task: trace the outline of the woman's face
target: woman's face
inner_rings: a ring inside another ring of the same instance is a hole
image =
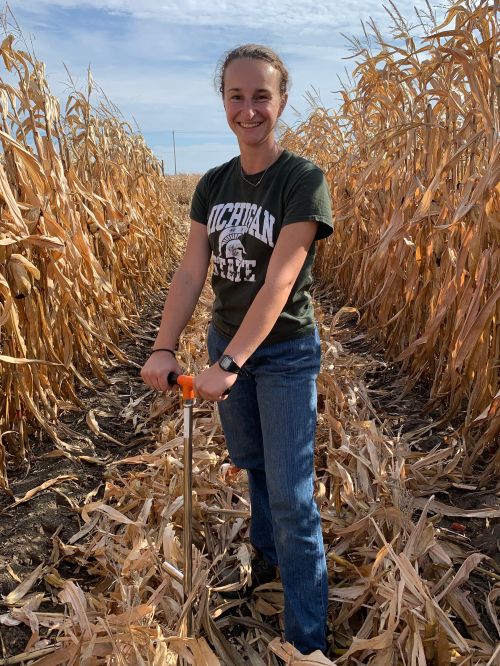
[[[228,124],[237,137],[240,145],[253,146],[262,144],[270,146],[274,144],[274,127],[286,103],[287,95],[280,95],[280,72],[266,61],[250,58],[241,58],[232,61],[227,65],[224,76],[224,105]]]

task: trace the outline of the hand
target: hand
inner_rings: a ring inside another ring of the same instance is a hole
[[[195,377],[194,382],[194,387],[196,395],[203,399],[215,401],[222,401],[228,397],[224,393],[233,386],[238,376],[236,373],[229,373],[221,369],[217,363],[210,367]]]
[[[168,352],[159,352],[151,354],[141,370],[141,376],[144,382],[152,388],[161,391],[172,390],[176,386],[170,386],[167,381],[168,373],[173,372],[179,374],[183,374],[182,368],[179,365],[173,355]]]

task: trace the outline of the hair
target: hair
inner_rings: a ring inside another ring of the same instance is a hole
[[[225,53],[218,62],[214,79],[215,88],[223,97],[224,93],[224,78],[227,66],[235,60],[243,58],[258,59],[266,62],[273,66],[280,74],[279,92],[282,96],[288,91],[290,80],[288,71],[281,58],[270,48],[262,45],[249,43],[239,46]]]

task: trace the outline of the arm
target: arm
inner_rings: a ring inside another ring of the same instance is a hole
[[[211,253],[208,241],[206,226],[192,220],[185,253],[174,276],[164,305],[160,327],[153,348],[167,348],[174,349],[178,338],[191,317],[205,282]],[[141,370],[141,375],[146,384],[156,389],[163,391],[168,389],[167,379],[168,373],[172,371],[180,373],[181,369],[172,355],[167,352],[158,352],[151,355]]]
[[[238,365],[242,366],[272,329],[288,298],[306,258],[307,254],[316,234],[318,222],[299,222],[285,226],[281,231],[269,264],[265,281],[248,310],[237,332],[228,345],[225,352],[234,358]],[[201,397],[214,400],[221,399],[222,394],[236,381],[237,375],[225,372],[216,363],[198,376],[195,381],[196,391]]]

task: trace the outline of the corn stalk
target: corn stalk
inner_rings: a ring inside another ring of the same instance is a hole
[[[65,112],[61,113],[59,101],[51,95],[45,78],[44,66],[28,53],[14,48],[14,36],[6,36],[0,50],[6,72],[0,83],[0,140],[4,151],[0,157],[0,424],[0,486],[7,487],[4,449],[21,460],[29,448],[30,425],[43,428],[65,452],[72,447],[62,441],[57,423],[61,410],[70,404],[77,405],[76,384],[91,386],[95,378],[106,381],[104,369],[112,356],[126,363],[127,359],[120,349],[120,335],[131,336],[130,326],[137,318],[138,306],[149,293],[156,292],[171,270],[178,254],[178,228],[161,165],[139,135],[132,132],[108,103],[94,109],[89,101],[94,83],[89,72],[87,95],[74,91],[67,100]]]
[[[440,407],[444,424],[460,414],[461,432],[467,443],[467,471],[483,455],[489,466],[485,476],[499,473],[500,459],[493,459],[493,444],[500,431],[500,395],[498,387],[500,276],[500,86],[499,33],[495,8],[489,3],[458,3],[450,8],[443,23],[417,45],[399,14],[394,14],[398,43],[387,43],[373,25],[374,37],[380,51],[374,55],[359,43],[353,88],[342,87],[342,107],[336,112],[318,106],[300,126],[286,131],[283,138],[287,146],[322,165],[330,182],[336,231],[319,253],[317,267],[320,278],[348,296],[348,301],[362,311],[362,322],[377,337],[389,357],[400,362],[408,392],[422,377],[429,382],[429,407]]]

